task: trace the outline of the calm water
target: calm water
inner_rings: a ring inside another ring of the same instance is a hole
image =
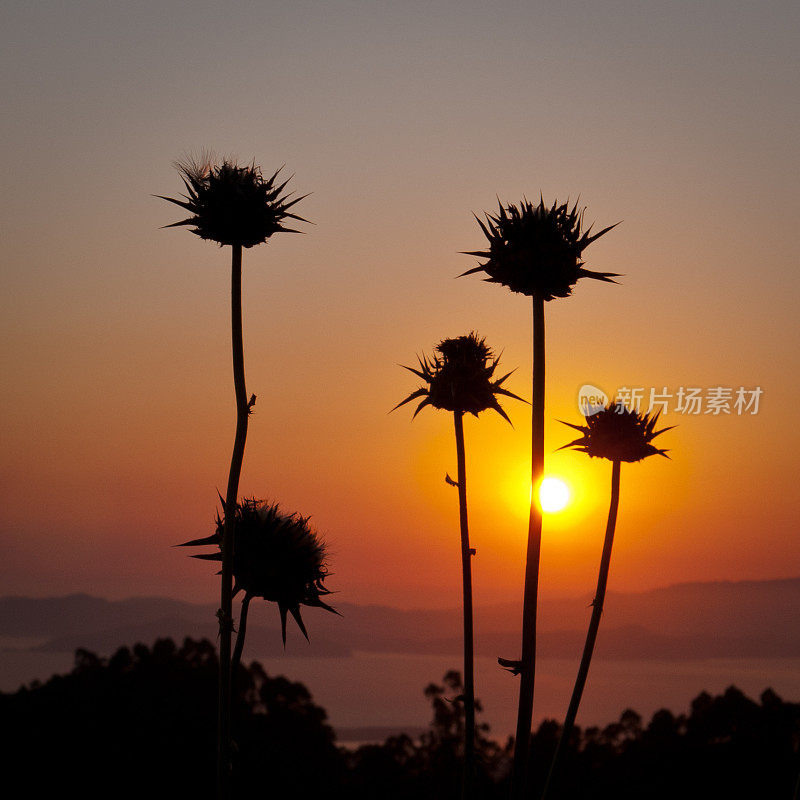
[[[427,725],[431,712],[422,692],[426,684],[440,681],[446,670],[460,668],[456,657],[377,654],[360,654],[344,658],[297,658],[256,653],[244,655],[260,660],[269,674],[281,674],[306,684],[317,702],[328,711],[330,722],[339,729],[369,726],[397,729]],[[787,700],[800,700],[800,659],[712,659],[671,662],[649,661],[593,662],[578,721],[578,725],[603,724],[616,720],[623,709],[632,707],[647,719],[657,708],[666,707],[676,712],[687,711],[691,700],[703,690],[717,694],[733,683],[754,699],[768,686]],[[491,658],[476,658],[476,691],[484,706],[483,719],[491,725],[493,735],[500,738],[512,732],[515,722],[517,679],[500,669]],[[0,638],[0,690],[13,691],[22,683],[70,670],[73,659],[70,653],[36,653],[14,649],[34,642]],[[538,665],[535,718],[563,716],[577,669],[577,661],[544,658]]]

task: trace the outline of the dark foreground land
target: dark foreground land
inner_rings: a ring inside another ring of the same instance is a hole
[[[212,798],[214,789],[217,656],[210,641],[186,639],[181,647],[163,638],[153,645],[119,649],[109,660],[79,649],[72,672],[0,697],[0,757],[6,785],[18,785],[29,798],[73,794],[85,798]],[[800,704],[785,702],[768,688],[756,703],[732,686],[722,696],[698,695],[686,716],[660,710],[646,724],[635,711],[625,710],[618,721],[603,728],[577,729],[573,736],[551,800],[698,798],[791,800],[800,764]],[[236,676],[235,777],[236,797],[330,800],[338,798],[440,800],[460,799],[462,715],[459,673],[447,673],[442,684],[430,684],[424,691],[433,708],[430,727],[419,739],[399,736],[352,751],[339,748],[325,714],[302,684],[269,675],[255,662]],[[480,799],[506,798],[510,743],[494,743],[485,724],[478,735]],[[541,788],[559,734],[559,723],[545,720],[534,735],[532,763],[534,790]]]

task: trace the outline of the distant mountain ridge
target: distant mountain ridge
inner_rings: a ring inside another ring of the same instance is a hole
[[[118,601],[111,601],[80,592],[60,597],[34,598],[19,596],[0,596],[0,636],[44,636],[64,634],[84,630],[88,619],[94,625],[114,625],[134,623],[143,619],[176,613],[191,617],[201,608],[205,614],[210,609],[213,616],[215,607],[159,597],[134,598]]]
[[[606,599],[603,623],[598,641],[597,657],[609,659],[659,659],[763,657],[800,657],[800,577],[762,581],[730,581],[682,583],[638,593],[610,593]],[[215,604],[199,604],[167,598],[151,597],[111,601],[82,593],[52,598],[0,597],[0,637],[39,640],[30,649],[53,652],[72,651],[80,646],[106,655],[120,646],[167,636],[179,640],[187,636],[216,639]],[[337,603],[341,619],[312,608],[304,611],[311,638],[309,647],[296,629],[290,631],[286,653],[295,656],[346,656],[356,651],[452,654],[460,653],[460,612],[457,608],[441,610],[404,610],[384,606]],[[574,657],[579,653],[589,615],[590,594],[579,598],[541,601],[539,651],[543,657]],[[514,603],[480,607],[476,606],[476,651],[482,655],[517,656],[520,610]],[[279,620],[273,604],[254,604],[248,628],[248,651],[253,652],[280,647]]]

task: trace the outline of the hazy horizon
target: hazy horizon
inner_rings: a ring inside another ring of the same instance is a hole
[[[681,713],[701,691],[720,693],[733,683],[754,698],[769,687],[790,701],[800,696],[800,577],[785,581],[687,584],[658,589],[648,603],[647,594],[610,595],[579,723],[583,725],[612,723],[627,706],[647,717],[662,706]],[[305,683],[339,730],[368,726],[397,732],[426,725],[431,712],[422,690],[430,681],[439,681],[446,670],[461,668],[458,609],[424,612],[342,606],[342,619],[310,609],[305,615],[310,643],[292,626],[285,650],[281,644],[278,615],[273,603],[255,603],[251,612],[244,661],[259,660],[270,675],[280,674]],[[109,611],[106,600],[73,596],[56,599],[59,605],[33,600],[19,606],[0,596],[0,691],[14,691],[20,684],[70,670],[78,646],[108,658],[118,648],[169,636],[179,643],[185,636],[215,638],[214,602],[189,607],[186,617],[183,600],[132,601],[128,607]],[[566,601],[543,600],[541,611],[536,719],[559,717],[569,696],[589,611],[584,597]],[[485,705],[484,717],[499,738],[513,731],[517,680],[496,665],[496,655],[512,656],[518,646],[516,620],[508,617],[508,606],[482,607],[476,613],[477,690]],[[747,644],[756,635],[762,643],[754,648]],[[171,607],[182,606],[178,617]]]
[[[140,595],[120,595],[108,594],[100,595],[85,591],[67,591],[57,594],[38,594],[24,593],[0,594],[0,600],[11,597],[41,599],[58,599],[64,597],[85,596],[113,602],[123,602],[127,600],[156,600],[163,599],[200,605],[218,606],[218,598],[212,596],[205,599],[195,600],[180,596],[139,594]],[[773,584],[800,581],[800,571],[796,574],[779,576],[764,579],[752,578],[742,578],[732,579],[718,578],[706,581],[700,580],[673,582],[629,591],[610,589],[607,596],[645,594],[674,588],[696,586],[750,584]],[[426,610],[456,610],[461,608],[459,598],[449,605],[405,605],[386,603],[347,603],[352,605],[365,606],[376,605],[405,611]],[[594,596],[594,586],[581,592],[558,594],[540,593],[541,598],[550,602],[555,602],[559,600],[574,600]],[[522,602],[520,597],[485,604],[491,607],[513,605]]]

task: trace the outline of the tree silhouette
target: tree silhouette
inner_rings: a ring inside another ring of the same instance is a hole
[[[348,756],[348,773],[344,789],[347,797],[401,800],[412,797],[418,800],[458,800],[461,794],[459,777],[463,770],[463,752],[465,721],[464,686],[459,671],[450,671],[445,674],[441,683],[431,683],[423,691],[431,706],[432,716],[428,729],[416,740],[404,735],[390,737],[383,744],[362,746]],[[477,723],[475,729],[475,763],[474,794],[484,800],[500,800],[505,790],[505,781],[511,745],[501,746],[490,738],[490,727],[484,723]],[[482,713],[480,701],[475,700],[476,714]]]
[[[213,797],[216,708],[212,689],[217,680],[218,656],[211,642],[186,639],[181,646],[163,638],[151,646],[122,647],[107,659],[85,650],[77,651],[73,671],[0,696],[0,749],[6,786],[17,787],[29,797],[75,796],[90,798],[192,797],[201,800]],[[606,727],[573,728],[564,749],[560,779],[551,788],[553,800],[706,800],[722,796],[728,800],[790,798],[796,776],[800,727],[800,704],[786,702],[769,688],[755,701],[731,686],[718,696],[703,692],[692,703],[688,715],[659,709],[647,724],[630,708]],[[237,727],[234,786],[237,796],[291,797],[301,800],[458,800],[464,723],[463,686],[459,672],[450,672],[424,690],[432,710],[430,726],[417,740],[403,734],[350,751],[338,749],[324,710],[314,703],[306,687],[282,677],[269,676],[256,662],[240,669],[232,704]],[[476,724],[476,793],[484,800],[499,800],[507,794],[512,745],[493,742],[487,725]],[[532,796],[541,789],[562,727],[553,720],[545,720],[533,735],[530,770]]]
[[[179,647],[171,639],[161,639],[151,647],[120,648],[107,660],[85,650],[77,650],[73,672],[0,697],[0,732],[6,786],[21,785],[29,797],[53,797],[69,794],[93,798],[189,797],[212,798],[215,793],[216,704],[213,690],[218,678],[218,657],[213,643],[188,639]],[[237,796],[274,792],[275,796],[318,798],[327,786],[340,784],[343,764],[324,710],[315,705],[306,687],[283,678],[270,676],[255,662],[248,669],[240,668],[232,706],[237,728],[234,785]]]

